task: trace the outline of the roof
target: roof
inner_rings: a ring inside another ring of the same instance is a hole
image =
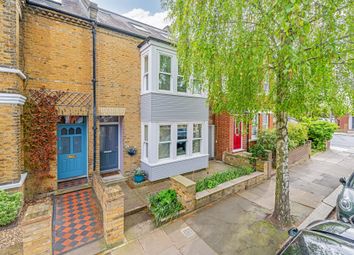
[[[86,19],[90,19],[90,12],[89,5],[92,4],[97,11],[97,16],[96,20],[97,24],[109,28],[116,29],[120,31],[124,32],[132,36],[138,37],[144,39],[149,39],[153,38],[163,42],[170,43],[170,41],[168,38],[168,31],[157,28],[134,20],[102,8],[98,8],[96,4],[93,3],[88,0],[60,0],[61,3],[51,0],[27,0],[27,3],[61,12],[81,18]]]

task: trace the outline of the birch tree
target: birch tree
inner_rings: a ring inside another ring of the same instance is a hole
[[[288,116],[300,118],[306,116],[326,116],[332,113],[339,115],[352,110],[353,95],[352,91],[353,67],[353,1],[349,0],[223,0],[163,0],[173,22],[171,32],[176,44],[181,71],[186,78],[191,75],[203,83],[203,87],[208,93],[209,102],[214,112],[227,112],[232,115],[243,116],[248,112],[248,116],[264,111],[270,111],[275,114],[277,139],[276,154],[276,180],[275,203],[273,218],[283,227],[291,224],[289,193],[288,148]],[[266,83],[270,84],[270,90],[267,94],[263,88]]]

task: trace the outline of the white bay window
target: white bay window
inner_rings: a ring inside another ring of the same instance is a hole
[[[172,60],[171,56],[160,54],[159,61],[159,90],[169,91],[171,90],[172,72]]]
[[[202,124],[193,124],[193,147],[192,152],[195,153],[199,153],[201,152],[202,136]]]
[[[177,156],[186,155],[187,153],[187,132],[188,128],[187,125],[177,125],[177,137],[176,150]]]
[[[170,158],[171,150],[171,126],[169,125],[160,125],[159,132],[159,138],[158,155],[158,159],[163,159]]]
[[[149,89],[149,56],[148,54],[144,56],[143,67],[143,82],[144,90],[148,91]]]

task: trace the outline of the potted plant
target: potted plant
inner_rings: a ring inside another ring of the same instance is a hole
[[[140,168],[137,168],[134,173],[134,180],[136,183],[140,183],[144,181],[146,177],[146,175],[144,171]]]
[[[134,147],[133,146],[129,146],[128,148],[127,146],[127,151],[128,155],[132,156],[136,155],[137,151],[138,150]]]

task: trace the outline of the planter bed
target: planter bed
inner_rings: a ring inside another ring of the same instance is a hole
[[[231,194],[236,193],[243,190],[248,189],[248,188],[261,183],[266,179],[264,173],[258,172],[254,172],[254,173],[231,180],[220,184],[213,188],[201,191],[196,193],[196,208],[202,207],[210,203],[220,199]]]

